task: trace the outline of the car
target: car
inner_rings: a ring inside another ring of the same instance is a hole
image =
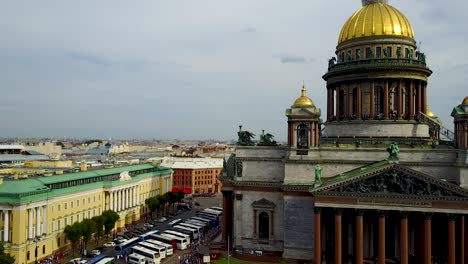
[[[93,251],[92,249],[91,254],[95,257],[101,254],[101,251],[96,249],[94,250]]]
[[[114,242],[108,242],[103,245],[106,247],[113,247],[117,244]]]
[[[151,228],[155,226],[149,223],[144,223],[144,226],[148,228]]]
[[[155,220],[155,221],[159,223],[163,223],[168,220],[166,217],[161,217]]]
[[[86,260],[79,258],[74,258],[76,259],[72,259],[67,263],[72,264],[83,264],[87,263],[87,260]]]

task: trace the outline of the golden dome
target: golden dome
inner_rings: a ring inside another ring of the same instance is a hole
[[[292,106],[293,107],[313,107],[315,106],[313,102],[306,94],[306,90],[305,86],[303,86],[301,91],[301,95],[298,99],[297,98]]]
[[[462,102],[462,105],[468,105],[468,96],[466,96]]]
[[[338,44],[340,44],[346,41],[361,38],[375,36],[395,36],[406,37],[414,39],[414,33],[410,23],[406,16],[395,8],[385,3],[385,1],[363,1],[363,7],[361,8],[352,15],[343,26],[339,37]]]

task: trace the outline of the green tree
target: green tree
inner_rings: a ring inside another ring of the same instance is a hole
[[[182,191],[178,191],[176,195],[176,199],[179,204],[180,204],[180,203],[183,199],[185,196],[184,192]]]
[[[72,248],[74,254],[74,250],[76,247],[76,243],[81,239],[82,233],[81,224],[77,222],[72,225],[67,225],[64,230],[65,235],[68,240],[72,243],[73,247]]]
[[[89,219],[85,219],[81,222],[80,222],[82,233],[81,231],[82,240],[83,238],[84,248],[88,247],[87,246],[87,242],[91,239],[92,235],[96,232],[96,224],[93,220]]]
[[[96,227],[95,238],[96,238],[96,242],[103,237],[104,233],[104,217],[102,216],[96,216],[90,219],[94,221]]]
[[[168,203],[169,205],[170,210],[171,208],[174,209],[174,206],[177,200],[177,196],[176,193],[172,192],[168,192],[166,193],[165,194]]]
[[[14,264],[15,262],[15,258],[9,254],[5,253],[4,250],[4,245],[0,243],[0,263],[5,264]]]
[[[105,231],[104,232],[107,236],[115,226],[115,224],[119,219],[120,218],[118,214],[115,211],[111,210],[107,210],[102,213],[104,220],[103,222]]]
[[[166,215],[167,213],[165,209],[166,209],[166,205],[168,202],[167,197],[164,195],[157,195],[158,199],[160,202],[160,204],[163,209],[164,214]]]
[[[159,197],[151,197],[145,200],[146,207],[147,206],[151,213],[151,218],[153,217],[153,213],[158,211],[160,207],[160,202],[158,198]]]

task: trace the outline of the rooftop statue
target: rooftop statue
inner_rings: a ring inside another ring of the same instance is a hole
[[[331,57],[333,58],[329,59],[329,68],[330,68],[336,64],[336,57]]]
[[[387,152],[389,152],[389,159],[398,159],[398,158],[400,151],[397,143],[395,142],[393,142],[389,147],[388,149],[387,147]]]
[[[274,140],[274,136],[273,135],[268,133],[266,134],[265,135],[264,130],[262,130],[262,134],[260,136],[260,141],[258,145],[261,146],[276,146],[277,144],[278,143]]]
[[[239,126],[238,136],[238,140],[236,144],[242,146],[254,146],[255,144],[252,139],[254,138],[255,134],[252,133],[248,131],[242,131],[242,125]]]
[[[322,176],[322,169],[320,165],[318,163],[315,167],[315,180],[314,184],[316,187],[321,185],[322,184],[321,180]]]

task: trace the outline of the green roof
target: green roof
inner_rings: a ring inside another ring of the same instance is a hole
[[[47,199],[61,195],[84,191],[99,188],[117,186],[139,181],[143,179],[172,173],[172,169],[168,168],[158,168],[150,164],[143,164],[141,165],[127,166],[123,167],[83,172],[72,173],[55,176],[45,176],[32,178],[21,180],[4,180],[0,187],[0,203],[21,204]],[[100,176],[119,174],[125,171],[132,172],[145,169],[153,169],[153,171],[134,175],[127,181],[112,180],[101,181],[62,188],[52,189],[48,188],[47,185],[64,182],[85,179]]]

